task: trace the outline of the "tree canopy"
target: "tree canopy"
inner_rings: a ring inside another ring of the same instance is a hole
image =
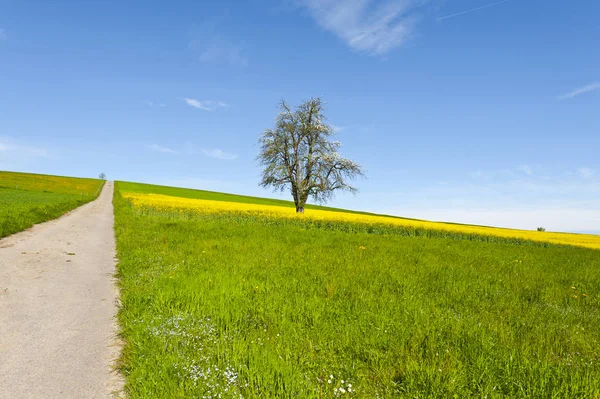
[[[323,203],[331,199],[335,191],[357,192],[357,188],[349,184],[349,180],[359,176],[364,176],[364,172],[359,164],[340,155],[338,151],[341,146],[339,141],[334,140],[335,133],[323,114],[323,101],[319,98],[314,98],[302,103],[294,112],[284,100],[280,104],[280,110],[273,129],[267,129],[259,139],[260,149],[258,160],[263,168],[262,178],[260,183],[261,187],[271,187],[279,191],[290,190],[295,203],[297,212],[302,212],[309,197],[313,198],[316,202]]]

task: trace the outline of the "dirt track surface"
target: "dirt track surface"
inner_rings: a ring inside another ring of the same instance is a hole
[[[113,369],[114,361],[120,353],[116,332],[117,290],[114,284],[115,260],[115,244],[112,200],[113,183],[108,181],[98,199],[79,208],[56,220],[35,226],[31,229],[0,240],[0,398],[62,398],[110,398],[123,386],[120,377]]]

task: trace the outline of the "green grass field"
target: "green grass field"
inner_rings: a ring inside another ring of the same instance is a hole
[[[27,229],[35,224],[56,218],[67,212],[96,198],[101,190],[103,182],[96,179],[85,179],[22,173],[0,171],[0,238]]]
[[[555,246],[528,246],[444,238],[413,237],[348,229],[317,228],[299,223],[275,223],[241,216],[177,217],[170,213],[140,214],[119,193],[131,191],[240,202],[255,201],[249,197],[234,197],[224,194],[117,182],[115,194],[116,231],[122,306],[119,315],[125,345],[121,365],[130,398],[487,398],[600,398],[600,258],[598,250]]]

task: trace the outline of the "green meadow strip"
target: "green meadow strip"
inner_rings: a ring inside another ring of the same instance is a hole
[[[125,376],[128,398],[591,398],[600,397],[600,258],[597,250],[557,246],[499,245],[495,242],[363,231],[353,226],[288,224],[236,215],[201,218],[183,215],[135,212],[120,195],[118,184],[114,200],[121,303],[119,319],[125,344],[120,367]]]
[[[97,197],[103,185],[98,181],[95,191],[90,193],[80,193],[76,194],[60,192],[41,191],[18,189],[0,188],[0,238],[4,237],[31,227],[35,224],[40,223],[57,218],[67,212],[93,200]],[[27,180],[27,175],[22,178]],[[58,191],[64,191],[63,187]]]
[[[144,216],[153,216],[176,220],[224,220],[245,225],[277,225],[294,226],[301,229],[320,229],[338,231],[350,233],[364,233],[382,235],[395,235],[412,237],[445,238],[449,239],[520,245],[544,247],[555,246],[568,246],[553,243],[514,238],[502,237],[491,235],[458,232],[409,226],[403,226],[380,223],[366,223],[346,221],[333,221],[296,218],[279,218],[243,212],[232,212],[225,214],[200,213],[192,210],[169,211],[159,210],[149,207],[132,208],[134,213]]]

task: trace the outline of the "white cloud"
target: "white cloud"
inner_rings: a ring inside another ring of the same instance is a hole
[[[1,28],[0,29],[0,41],[4,41],[8,39],[8,36],[5,30]]]
[[[152,150],[163,153],[177,154],[178,152],[170,148],[161,146],[156,144],[152,144],[150,147]]]
[[[473,12],[481,10],[501,4],[508,2],[510,0],[502,0],[500,1],[496,1],[496,2],[481,6],[473,8],[459,12],[444,16],[437,19],[437,21],[441,21],[447,19],[453,18],[459,16],[460,16]]]
[[[579,175],[583,178],[588,179],[594,176],[595,174],[595,170],[585,167],[581,167],[583,168],[579,168],[578,171]]]
[[[600,90],[600,82],[595,82],[588,85],[580,87],[558,97],[559,100],[564,100],[573,98],[583,94],[595,91]]]
[[[404,44],[413,33],[416,20],[414,9],[424,1],[412,0],[387,0],[380,4],[373,0],[349,0],[345,1],[331,0],[299,0],[300,4],[307,8],[311,15],[322,28],[335,34],[354,50],[372,55],[382,55]]]
[[[220,101],[205,100],[203,101],[192,98],[182,98],[189,106],[206,111],[213,111],[217,109],[222,108],[228,107],[228,104]]]
[[[219,149],[202,149],[203,153],[208,156],[214,158],[222,160],[233,160],[239,158],[236,154],[225,152]]]

